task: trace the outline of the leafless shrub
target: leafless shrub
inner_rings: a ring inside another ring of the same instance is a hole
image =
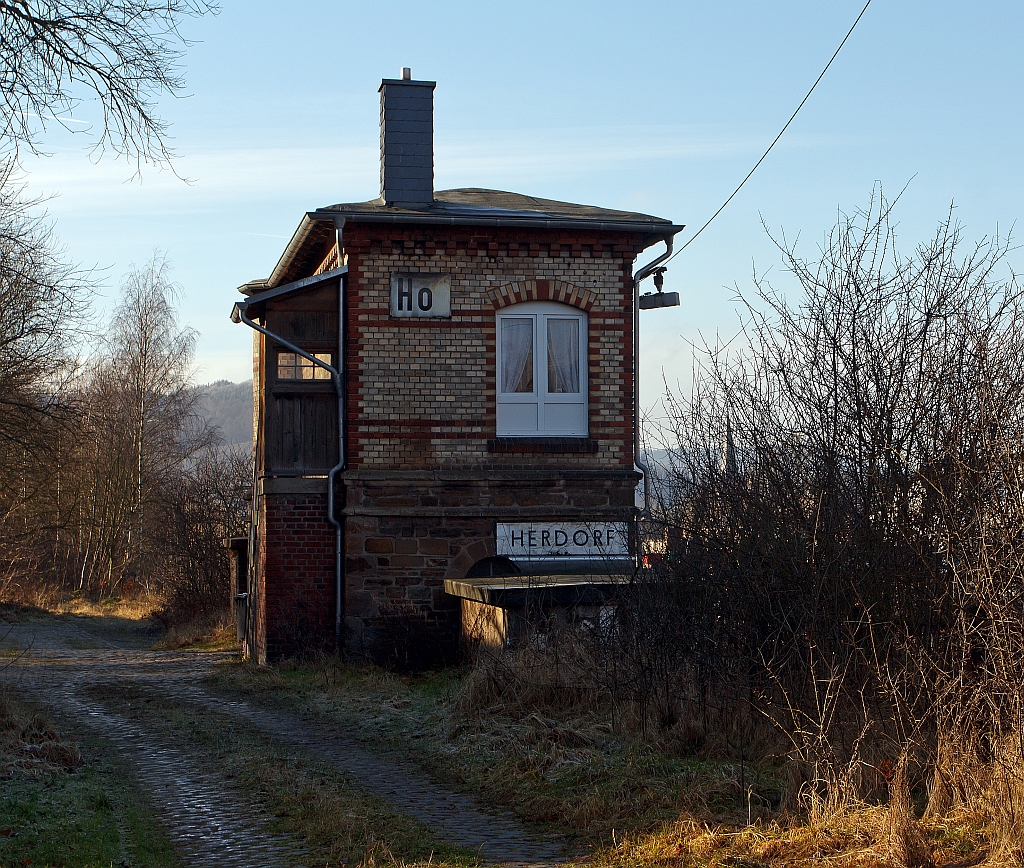
[[[1021,290],[1014,276],[996,278],[1009,247],[1004,238],[967,247],[951,218],[909,257],[897,253],[890,205],[879,194],[868,209],[841,220],[813,260],[803,260],[783,237],[777,240],[800,292],[793,303],[759,277],[757,298],[747,305],[741,345],[705,348],[690,397],[671,396],[670,473],[661,479],[661,518],[672,534],[666,558],[672,582],[701,591],[682,595],[687,618],[714,639],[702,655],[720,676],[717,692],[767,715],[789,739],[809,812],[824,816],[894,788],[891,770],[898,763],[901,791],[920,785],[931,762],[948,801],[965,776],[939,771],[944,764],[991,765],[998,746],[1021,732],[1022,661],[1019,636],[1021,571],[1020,447],[1024,409],[1024,321]],[[999,804],[1021,810],[1009,770],[1021,771],[1006,749]],[[909,843],[905,859],[920,858]]]
[[[396,600],[382,603],[371,627],[366,630],[367,637],[387,669],[399,672],[420,672],[446,665],[456,659],[457,645],[450,633],[439,624],[438,619],[429,612],[408,601]],[[312,631],[306,629],[305,636],[296,636],[297,643],[292,647],[303,647]],[[333,638],[324,636],[325,650]]]
[[[527,641],[508,649],[479,649],[474,667],[465,681],[456,702],[456,709],[461,715],[474,716],[489,712],[505,713],[521,719],[537,712],[562,715],[606,710],[610,708],[611,696],[595,676],[598,668],[589,643],[577,631],[565,630],[555,635],[544,635],[544,641]]]
[[[77,746],[72,742],[63,739],[48,719],[38,713],[34,714],[16,704],[6,693],[0,693],[0,779],[19,777],[35,777],[46,776],[61,770],[67,771],[82,765],[83,761]]]
[[[226,619],[230,613],[232,590],[228,582],[228,554],[224,544],[226,538],[240,535],[247,526],[249,509],[248,494],[251,475],[250,456],[247,450],[208,450],[188,469],[176,475],[169,495],[171,523],[164,541],[170,576],[166,607],[156,617],[168,626],[179,626],[184,623],[199,627],[212,626]]]

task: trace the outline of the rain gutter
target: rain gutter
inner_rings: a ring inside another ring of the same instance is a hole
[[[508,227],[605,231],[616,231],[670,237],[685,227],[667,223],[648,223],[605,221],[589,219],[562,218],[512,217],[503,216],[419,214],[405,212],[398,214],[347,211],[344,217],[339,217],[339,211],[319,210],[306,213],[295,238],[307,223],[334,221],[339,219],[362,223],[412,224]],[[291,243],[281,259],[283,263],[292,249]],[[303,238],[310,232],[308,228]]]

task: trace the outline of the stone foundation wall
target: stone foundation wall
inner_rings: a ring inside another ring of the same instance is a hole
[[[634,471],[536,471],[528,472],[468,472],[402,473],[350,472],[345,475],[346,639],[349,649],[379,661],[392,653],[394,618],[413,617],[419,635],[402,640],[421,642],[422,648],[406,652],[425,666],[456,653],[461,621],[459,601],[443,592],[444,579],[463,578],[475,563],[495,555],[495,522],[501,521],[562,520],[572,516],[597,521],[629,521],[634,513],[633,501],[637,475]]]

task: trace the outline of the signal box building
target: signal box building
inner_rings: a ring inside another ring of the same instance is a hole
[[[240,602],[247,654],[262,662],[304,649],[343,647],[372,659],[422,665],[448,658],[474,629],[484,641],[512,641],[517,611],[542,589],[552,605],[595,605],[603,585],[634,573],[636,504],[635,403],[636,260],[647,247],[670,240],[682,227],[655,217],[483,189],[433,190],[433,82],[413,81],[407,74],[381,84],[381,197],[369,202],[328,206],[306,213],[269,278],[244,285],[231,317],[254,328],[254,510]]]

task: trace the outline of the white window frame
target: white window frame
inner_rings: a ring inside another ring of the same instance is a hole
[[[522,437],[566,436],[587,437],[589,432],[588,379],[588,318],[586,313],[574,307],[554,302],[523,302],[503,308],[496,314],[496,364],[497,436]],[[507,318],[529,318],[533,320],[534,381],[532,393],[502,393],[502,320]],[[579,323],[579,393],[548,393],[547,324],[550,319],[573,319]],[[546,423],[545,405],[569,404],[581,407],[580,424],[570,427],[557,427]],[[503,406],[529,404],[537,408],[537,428],[514,427],[504,419]]]

